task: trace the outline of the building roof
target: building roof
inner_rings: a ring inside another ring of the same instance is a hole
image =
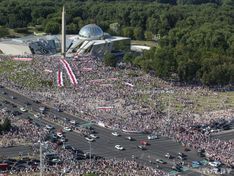
[[[79,32],[79,36],[80,38],[89,39],[93,40],[102,38],[104,34],[102,29],[98,26],[95,24],[89,24],[81,28]]]

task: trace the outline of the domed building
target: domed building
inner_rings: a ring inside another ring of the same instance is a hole
[[[86,54],[84,55],[89,54],[94,55],[100,57],[102,57],[105,52],[108,51],[113,52],[113,53],[118,55],[125,52],[130,50],[130,38],[117,36],[112,36],[107,33],[103,32],[103,30],[98,25],[94,24],[89,24],[84,26],[80,29],[80,30],[78,35],[75,35],[67,36],[67,54],[70,55],[75,53],[79,55]]]
[[[126,51],[130,51],[130,38],[126,37],[114,36],[109,35],[109,34],[104,32],[98,25],[94,24],[89,24],[82,27],[77,35],[66,35],[66,26],[65,9],[63,6],[62,19],[62,35],[52,35],[38,36],[35,32],[34,35],[27,36],[20,38],[10,39],[6,39],[0,40],[0,52],[5,54],[16,55],[25,55],[29,54],[46,55],[52,55],[60,53],[65,56],[66,55],[72,56],[77,55],[93,55],[101,58],[107,50],[117,55],[123,54]]]
[[[117,36],[112,36],[107,33],[103,32],[103,30],[98,25],[94,24],[89,24],[82,27],[79,31],[77,35],[66,35],[66,53],[70,58],[74,55],[93,55],[101,58],[107,50],[117,55],[123,54],[126,51],[130,51],[130,38]],[[25,55],[29,54],[46,55],[50,55],[59,54],[61,51],[61,39],[60,35],[46,35],[44,36],[30,35],[24,37],[12,39],[4,39],[0,40],[0,50],[3,54],[16,55]]]
[[[100,27],[95,24],[89,24],[85,26],[80,29],[79,34],[79,38],[85,40],[98,40],[103,38],[104,33]]]

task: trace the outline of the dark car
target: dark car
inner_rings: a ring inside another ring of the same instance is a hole
[[[184,153],[180,152],[179,151],[178,156],[186,157],[186,155]]]
[[[62,112],[62,109],[58,108],[56,108],[57,113],[58,112]]]
[[[180,155],[176,157],[178,158],[178,159],[182,161],[186,159],[185,156],[182,156]]]
[[[179,165],[175,165],[177,166],[172,166],[172,169],[176,171],[181,172],[182,171],[182,167]]]
[[[10,102],[6,100],[4,100],[3,103],[8,104],[10,104]]]
[[[13,111],[11,114],[11,115],[16,116],[23,114],[22,113],[18,111]]]
[[[11,99],[16,99],[16,97],[15,96],[11,96]]]
[[[12,103],[12,107],[15,108],[17,107],[17,105],[13,104]]]
[[[227,124],[222,127],[224,131],[225,130],[229,130],[230,129],[230,125],[228,124]]]
[[[40,104],[41,102],[38,100],[33,100],[34,103]]]
[[[29,123],[33,123],[33,119],[29,116],[28,115],[27,119]]]
[[[31,103],[27,101],[23,104],[26,104],[27,106],[31,105]]]

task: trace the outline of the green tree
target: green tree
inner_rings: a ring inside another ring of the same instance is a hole
[[[117,34],[120,32],[120,24],[118,23],[111,23],[113,24],[109,24],[111,25],[109,26],[111,30],[112,31]]]
[[[9,32],[7,28],[0,26],[0,37],[5,37],[9,35]]]
[[[169,47],[161,48],[156,49],[153,62],[154,67],[153,67],[156,73],[159,77],[166,78],[170,76],[172,72],[173,73],[174,73],[176,68],[177,68],[176,61],[173,55],[173,49]]]
[[[117,63],[117,61],[114,55],[110,52],[106,52],[104,55],[104,62],[105,66],[108,66],[115,67]]]
[[[146,40],[152,40],[153,39],[153,35],[152,32],[148,31],[145,31],[144,36]]]
[[[2,126],[2,131],[9,131],[11,127],[11,122],[9,118],[5,118],[3,123]]]
[[[122,34],[126,37],[128,37],[133,38],[134,36],[133,29],[135,28],[131,27],[126,27],[122,29]]]
[[[132,53],[128,53],[130,52],[126,53],[125,52],[123,59],[123,61],[127,63],[131,63],[132,64],[134,60],[134,55],[133,57]]]
[[[135,39],[138,40],[143,40],[144,39],[144,35],[143,31],[141,27],[136,27],[135,29],[134,27],[133,34]]]
[[[50,21],[46,24],[45,29],[45,31],[46,33],[57,34],[60,32],[60,24],[56,22],[52,21]]]
[[[71,24],[67,25],[67,33],[70,34],[77,34],[78,30],[79,31],[78,27],[79,26],[73,23],[69,23]]]

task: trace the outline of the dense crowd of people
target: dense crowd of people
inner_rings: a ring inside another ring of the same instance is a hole
[[[0,135],[0,147],[4,147],[21,145],[25,144],[26,145],[30,145],[39,141],[40,139],[40,135],[45,135],[46,133],[38,127],[31,123],[26,119],[19,119],[15,117],[11,117],[12,127],[10,130],[11,131],[4,132],[1,134]],[[6,117],[7,116],[2,113],[0,113],[0,119],[2,119]]]
[[[104,124],[107,128],[118,129],[127,131],[148,132],[156,132],[171,137],[189,147],[197,149],[205,149],[207,156],[213,159],[218,159],[225,164],[234,167],[233,140],[227,141],[214,140],[210,138],[210,133],[192,129],[196,125],[205,125],[222,120],[229,122],[234,119],[234,111],[223,105],[222,110],[205,112],[198,114],[191,109],[195,106],[193,101],[183,97],[199,96],[197,95],[209,96],[217,94],[206,88],[196,87],[184,87],[174,86],[164,81],[144,73],[138,69],[132,68],[116,68],[104,67],[101,61],[92,57],[88,56],[81,58],[70,58],[68,61],[72,68],[78,81],[78,85],[74,86],[69,82],[69,79],[64,70],[64,87],[58,89],[56,81],[56,72],[60,66],[59,57],[33,56],[33,60],[22,67],[17,67],[16,71],[8,73],[2,73],[0,83],[33,99],[38,100],[53,107],[58,107],[72,114],[85,120]],[[12,81],[12,77],[16,77],[23,70],[27,70],[39,80],[44,80],[49,81],[53,84],[34,86],[34,90],[24,84],[27,79],[27,75],[19,79],[23,80]],[[161,102],[169,101],[170,97],[176,99],[184,105],[182,111],[172,111],[164,106],[174,106],[169,103],[166,105]],[[0,61],[11,60],[10,56],[1,56]]]

